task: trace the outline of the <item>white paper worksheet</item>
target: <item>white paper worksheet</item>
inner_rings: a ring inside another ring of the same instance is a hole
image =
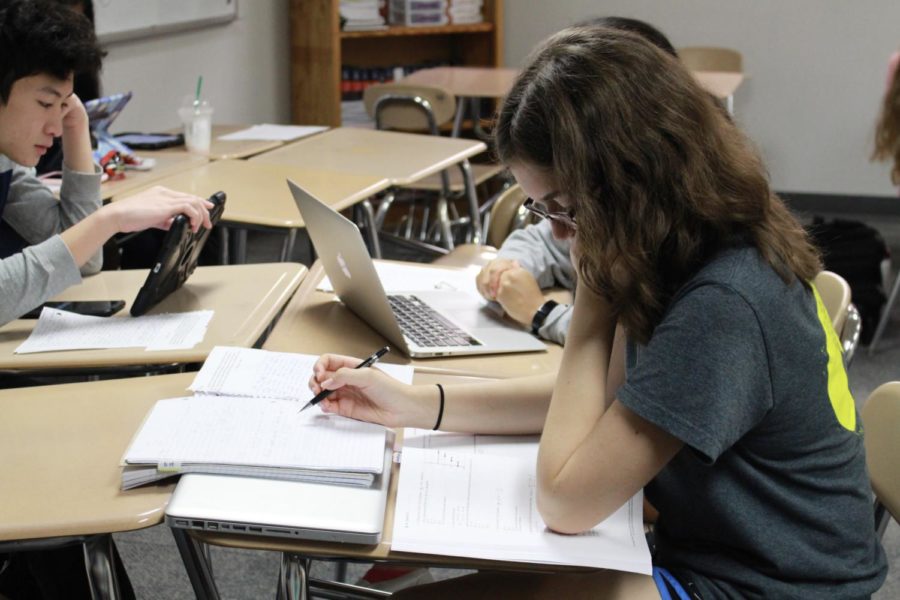
[[[308,386],[314,364],[319,357],[314,355],[280,352],[234,347],[216,346],[211,352],[189,388],[197,394],[204,394],[276,398],[306,401],[313,398]],[[374,366],[406,384],[412,382],[413,367],[378,363]]]
[[[100,317],[83,315],[45,307],[31,334],[16,350],[16,354],[69,350],[143,347],[149,351],[191,348],[202,341],[213,314],[211,310],[161,314],[136,317]]]
[[[327,126],[302,126],[292,125],[258,124],[245,129],[226,134],[218,137],[219,140],[228,141],[255,140],[284,141],[288,141],[304,137],[327,130]]]
[[[461,291],[469,293],[477,297],[481,297],[477,290],[475,279],[481,268],[475,265],[462,269],[437,268],[418,265],[410,265],[379,261],[375,261],[375,268],[384,289],[386,293],[424,291],[438,289],[444,289]],[[333,292],[333,286],[326,275],[318,284],[318,289],[327,292]]]
[[[561,535],[548,530],[535,507],[537,438],[529,436],[432,435],[420,430],[405,430],[392,539],[392,550],[509,561],[596,567],[651,574],[651,560],[642,525],[642,494],[638,493],[614,514],[590,531],[579,535]]]

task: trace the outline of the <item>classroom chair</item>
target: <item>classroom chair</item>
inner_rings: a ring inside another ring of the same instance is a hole
[[[900,521],[900,463],[897,459],[900,453],[900,382],[894,381],[879,386],[869,397],[862,410],[862,418],[865,431],[865,444],[868,468],[875,497],[875,514],[877,535],[882,538],[891,517]]]
[[[467,227],[465,238],[467,241],[480,242],[479,204],[476,189],[490,179],[504,172],[503,166],[491,164],[471,164],[466,160],[459,163],[459,170],[451,169],[401,188],[436,195],[436,218],[433,224],[429,222],[429,210],[427,204],[423,209],[418,229],[415,224],[415,206],[411,204],[401,230],[405,238],[423,241],[439,238],[441,244],[447,251],[454,248],[452,228],[455,224]],[[457,100],[453,94],[440,87],[402,84],[398,82],[369,86],[364,93],[364,101],[368,114],[375,120],[376,128],[409,132],[423,132],[430,135],[440,135],[440,127],[452,120],[455,114]],[[382,229],[388,211],[396,196],[391,193],[380,202],[376,215],[376,224]],[[469,217],[460,218],[452,201],[464,196],[468,203]]]
[[[703,71],[737,73],[743,73],[743,63],[741,53],[734,49],[723,47],[686,47],[677,49],[678,55],[683,64],[691,71]],[[726,99],[726,108],[729,114],[733,114],[733,107],[734,97],[731,93]]]
[[[851,301],[851,288],[844,278],[830,271],[822,271],[814,278],[814,283],[841,342],[845,367],[849,367],[859,343],[861,328],[861,319],[858,311]]]
[[[514,230],[522,227],[529,221],[530,215],[522,206],[527,198],[519,185],[514,184],[496,197],[484,219],[485,245],[471,243],[459,245],[447,254],[436,259],[433,263],[445,266],[465,267],[472,265],[483,265],[497,257],[497,250],[509,234]]]

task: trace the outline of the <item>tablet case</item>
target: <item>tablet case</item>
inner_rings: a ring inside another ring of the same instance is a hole
[[[174,291],[181,287],[196,268],[200,253],[210,234],[210,229],[201,228],[195,233],[191,231],[189,218],[178,214],[164,238],[155,262],[129,311],[132,316],[139,316],[144,314]],[[222,190],[209,197],[209,201],[215,205],[210,210],[210,220],[213,226],[219,221],[224,211],[226,196]]]

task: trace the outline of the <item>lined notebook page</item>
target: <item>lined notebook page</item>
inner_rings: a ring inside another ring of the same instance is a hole
[[[308,386],[314,364],[319,357],[315,355],[279,352],[245,348],[217,346],[212,351],[189,388],[199,394],[218,394],[236,396],[277,398],[307,401],[313,397]],[[375,367],[405,383],[411,383],[414,374],[411,366],[379,364]]]
[[[339,470],[356,472],[377,473],[382,472],[386,430],[380,426],[313,411],[298,412],[298,403],[280,400],[221,396],[197,396],[157,401],[125,455],[125,462],[129,464],[156,464],[166,462],[228,464]]]

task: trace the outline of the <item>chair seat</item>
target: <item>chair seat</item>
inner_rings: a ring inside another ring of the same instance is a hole
[[[458,245],[448,253],[435,259],[432,264],[443,266],[462,267],[467,267],[473,265],[483,266],[492,260],[497,257],[497,249],[488,245],[472,244],[471,243]]]
[[[480,185],[489,179],[501,173],[506,168],[500,165],[486,164],[471,164],[472,174],[473,180],[476,187]],[[406,189],[437,191],[441,190],[441,181],[440,172],[410,184],[399,187]],[[464,192],[464,187],[462,175],[460,169],[455,167],[448,169],[450,187],[450,191],[456,193],[460,193]]]

